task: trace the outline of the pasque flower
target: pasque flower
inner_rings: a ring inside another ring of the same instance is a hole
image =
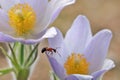
[[[81,15],[77,17],[73,23],[71,28],[68,31],[64,39],[60,31],[57,29],[57,34],[58,35],[53,38],[48,39],[50,47],[55,48],[57,51],[57,53],[51,54],[48,52],[46,53],[47,55],[54,72],[60,79],[61,80],[99,80],[105,72],[106,72],[114,67],[115,67],[115,65],[113,61],[109,59],[106,59],[106,57],[111,39],[112,37],[112,33],[110,30],[106,29],[99,31],[96,35],[92,36],[92,34],[90,26],[88,19],[84,16],[81,16]],[[60,48],[57,48],[58,47]],[[59,54],[61,55],[58,55]]]
[[[75,2],[75,0],[1,0],[0,3],[1,7],[0,12],[0,42],[14,42],[18,41],[24,43],[30,44],[38,42],[45,38],[52,37],[56,35],[56,32],[54,28],[48,29],[48,30],[46,29],[50,23],[51,24],[54,21],[59,14],[62,9],[66,6],[71,4]]]

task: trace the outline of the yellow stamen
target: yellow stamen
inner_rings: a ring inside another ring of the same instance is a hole
[[[9,23],[11,26],[11,27],[15,29],[17,35],[19,36],[23,36],[27,34],[33,30],[36,20],[36,15],[32,7],[29,5],[25,3],[23,4],[17,4],[10,8],[9,12],[8,10]]]
[[[83,55],[73,53],[72,55],[68,57],[67,61],[65,62],[64,66],[68,75],[73,74],[88,74],[89,72],[89,64],[86,60]]]

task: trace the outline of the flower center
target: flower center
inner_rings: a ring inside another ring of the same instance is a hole
[[[72,55],[68,57],[67,61],[65,62],[64,67],[65,68],[68,75],[73,74],[88,74],[89,70],[89,64],[86,60],[83,55],[72,53]]]
[[[23,4],[17,4],[15,5],[8,11],[9,23],[11,26],[11,27],[15,29],[17,35],[19,36],[23,36],[27,34],[33,30],[36,20],[36,15],[32,7],[29,5],[25,3]]]

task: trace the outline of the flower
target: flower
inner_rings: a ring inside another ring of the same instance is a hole
[[[60,79],[61,80],[99,80],[103,74],[114,67],[115,67],[115,65],[113,61],[109,59],[105,59],[107,54],[108,48],[112,37],[112,33],[110,30],[106,29],[102,30],[96,34],[97,35],[92,36],[92,31],[91,33],[90,25],[88,19],[84,16],[81,15],[77,17],[73,23],[71,28],[68,31],[64,39],[60,31],[57,28],[57,36],[56,36],[53,38],[48,39],[49,43],[49,46],[56,49],[57,52],[50,55],[50,53],[48,52],[46,53],[47,55],[53,70],[55,73]],[[59,54],[61,55],[57,55],[57,53]],[[55,48],[60,47],[57,49]]]
[[[76,1],[74,0],[41,0],[8,0],[1,0],[0,3],[1,7],[0,12],[0,42],[15,42],[17,41],[28,44],[32,44],[40,41],[45,38],[52,37],[56,35],[56,32],[54,28],[47,30],[48,25],[52,23],[57,17],[62,9],[66,6],[74,3]]]

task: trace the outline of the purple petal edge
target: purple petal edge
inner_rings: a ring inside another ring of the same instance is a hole
[[[85,75],[75,74],[71,74],[73,75],[69,75],[69,76],[64,79],[66,80],[92,80],[94,78],[90,75]]]
[[[93,76],[93,80],[96,80],[100,78],[108,71],[115,67],[115,65],[113,61],[109,59],[106,59],[104,62],[103,68],[102,69],[91,74]]]
[[[0,33],[0,42],[7,42],[11,43],[14,42],[20,42],[24,44],[34,44],[40,42],[44,39],[46,38],[50,38],[54,37],[57,33],[55,28],[53,27],[49,29],[48,29],[44,35],[38,39],[29,39],[19,38],[15,38],[9,35],[5,34],[1,32]]]
[[[59,7],[53,12],[51,17],[50,22],[51,23],[55,20],[61,11],[64,7],[70,5],[70,4],[74,4],[76,0],[71,0],[71,1]]]
[[[65,80],[63,79],[67,76],[66,75],[64,68],[57,62],[57,60],[50,55],[46,53],[51,65],[53,70],[55,73],[60,79],[61,80]]]

